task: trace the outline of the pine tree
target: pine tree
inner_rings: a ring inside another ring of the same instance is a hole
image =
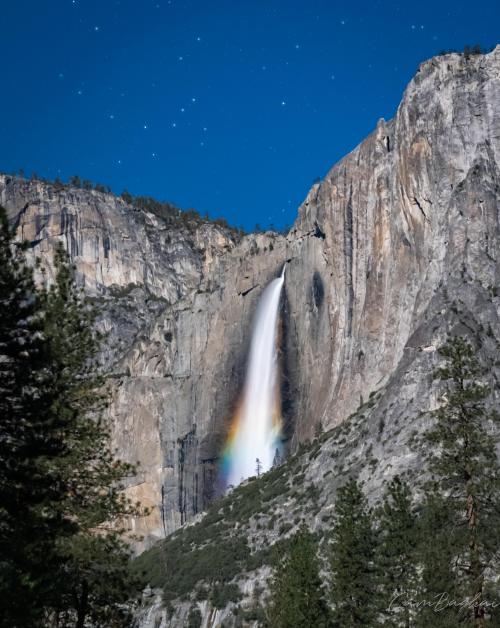
[[[259,477],[260,477],[262,470],[262,464],[259,458],[256,458],[256,476]]]
[[[202,624],[202,616],[200,611],[197,606],[190,607],[188,618],[187,628],[200,628]]]
[[[397,476],[389,483],[384,500],[377,513],[379,525],[379,538],[377,546],[377,566],[382,597],[381,602],[384,618],[384,626],[405,627],[412,626],[412,611],[416,602],[417,574],[417,563],[416,550],[418,529],[416,516],[413,510],[410,490],[407,484]]]
[[[121,198],[128,204],[133,204],[133,197],[125,188],[121,194]]]
[[[290,540],[290,545],[288,551],[279,562],[270,589],[271,597],[270,604],[267,610],[268,624],[274,628],[303,628],[307,626],[318,628],[325,628],[330,625],[330,613],[323,594],[321,577],[320,579],[316,545],[314,538],[303,524],[299,530]]]
[[[338,490],[332,534],[331,557],[331,570],[332,574],[331,597],[333,608],[334,625],[343,628],[356,628],[376,625],[378,610],[376,573],[374,565],[376,538],[372,523],[372,515],[362,491],[356,481],[352,480]]]
[[[459,600],[466,599],[470,605],[461,609],[461,615],[468,624],[479,627],[485,624],[484,592],[488,570],[495,567],[495,559],[500,549],[500,538],[497,532],[500,527],[500,468],[496,454],[494,438],[486,430],[488,423],[498,423],[498,414],[487,411],[485,403],[493,391],[481,381],[485,373],[468,339],[457,337],[449,340],[439,351],[446,363],[436,371],[435,378],[445,383],[445,394],[441,405],[433,414],[435,423],[426,434],[426,440],[432,447],[429,463],[429,468],[434,478],[434,487],[441,495],[445,505],[441,510],[446,518],[443,533],[448,535],[450,549],[453,553],[453,577],[456,582],[454,590]]]
[[[60,507],[64,516],[74,524],[74,533],[59,540],[59,551],[65,566],[54,575],[55,589],[50,612],[53,620],[63,624],[74,621],[75,628],[82,628],[89,619],[94,626],[125,626],[129,624],[128,615],[123,605],[132,589],[128,567],[129,551],[123,538],[124,521],[127,516],[141,514],[139,506],[130,502],[121,491],[123,478],[134,473],[134,466],[115,460],[111,447],[109,427],[104,414],[107,398],[96,358],[100,339],[94,330],[95,311],[85,303],[74,281],[73,271],[63,249],[59,248],[55,254],[56,281],[49,291],[46,301],[45,334],[50,344],[50,364],[54,399],[51,410],[62,422],[66,454],[57,460],[56,467],[65,487],[65,497]]]
[[[77,291],[66,255],[60,248],[56,255],[56,283],[48,292],[35,286],[32,271],[25,262],[22,247],[15,246],[4,211],[0,209],[0,594],[2,602],[0,626],[7,628],[31,628],[49,625],[82,627],[90,622],[94,626],[129,626],[130,622],[123,606],[131,590],[128,566],[128,548],[122,537],[124,517],[141,511],[128,501],[120,490],[123,477],[133,472],[133,467],[115,460],[111,449],[109,429],[103,414],[106,398],[102,377],[96,374],[96,354],[100,338],[93,331],[94,314]]]
[[[283,461],[282,455],[281,454],[278,448],[276,448],[273,460],[272,467],[274,468],[281,465]]]
[[[71,528],[71,522],[64,520],[59,507],[63,496],[59,475],[52,464],[66,449],[60,434],[61,422],[52,412],[52,375],[47,365],[49,345],[44,335],[45,320],[44,294],[36,289],[32,271],[25,262],[22,247],[14,244],[5,211],[0,207],[0,596],[2,607],[0,626],[17,627],[40,626],[44,601],[50,588],[50,579],[46,575],[59,567],[56,552],[56,539]]]
[[[79,176],[78,175],[74,175],[69,178],[69,185],[70,185],[74,187],[81,188],[82,186],[82,182]]]
[[[457,581],[454,569],[456,557],[456,529],[453,525],[449,502],[433,487],[429,486],[423,502],[418,522],[418,539],[416,549],[418,564],[420,568],[415,608],[414,625],[418,628],[454,628],[464,622],[458,607],[448,603],[454,600],[460,601],[461,597],[460,592],[457,588]]]
[[[64,184],[58,175],[54,180],[53,185],[55,189],[59,191],[60,190],[64,189]]]

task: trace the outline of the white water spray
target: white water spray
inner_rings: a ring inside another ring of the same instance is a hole
[[[247,370],[243,393],[242,403],[238,417],[237,429],[231,449],[231,464],[228,479],[228,484],[235,486],[248,477],[256,475],[257,458],[260,464],[259,471],[264,472],[271,468],[277,448],[280,429],[279,421],[273,421],[273,415],[278,412],[280,407],[276,338],[280,297],[285,275],[285,263],[280,277],[272,280],[263,292],[255,315]]]

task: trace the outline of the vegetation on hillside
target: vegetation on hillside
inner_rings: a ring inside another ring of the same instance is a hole
[[[34,181],[41,181],[54,187],[56,191],[67,189],[79,189],[111,195],[122,199],[125,203],[139,210],[150,212],[166,223],[173,226],[177,225],[192,228],[207,223],[216,225],[230,232],[234,238],[238,239],[244,236],[246,232],[243,228],[230,225],[225,218],[211,218],[207,212],[203,215],[193,208],[182,209],[170,201],[161,201],[147,195],[134,195],[125,189],[120,195],[116,195],[109,186],[83,179],[76,175],[69,177],[68,181],[64,182],[58,177],[51,181],[32,172],[30,179]],[[24,170],[20,170],[15,176],[25,178]]]
[[[169,604],[213,598],[212,591],[224,592],[218,599],[217,605],[231,606],[239,619],[252,617],[262,626],[299,626],[298,618],[315,614],[317,625],[350,627],[399,626],[445,627],[498,625],[495,579],[498,569],[500,513],[499,466],[490,427],[497,421],[496,414],[486,410],[486,402],[493,394],[472,344],[463,338],[451,337],[439,351],[442,361],[434,376],[443,396],[439,407],[425,420],[432,420],[421,442],[430,480],[412,485],[396,475],[387,485],[379,503],[369,507],[362,487],[350,473],[338,491],[332,517],[312,536],[301,526],[302,512],[293,523],[280,523],[275,514],[276,500],[289,504],[292,497],[308,515],[314,513],[315,487],[305,485],[305,468],[313,462],[326,441],[341,441],[343,425],[323,435],[277,468],[236,488],[227,497],[213,504],[201,523],[187,526],[138,558],[134,565],[146,582],[163,589]],[[238,584],[243,575],[267,566],[274,573],[249,612],[248,603],[240,610]],[[268,538],[269,531],[274,542],[259,545],[257,537]],[[375,404],[375,397],[369,398],[365,407]],[[306,502],[301,506],[302,493]]]
[[[451,49],[441,50],[438,54],[438,56],[443,56],[449,54],[463,54],[466,59],[467,59],[473,56],[488,54],[494,50],[495,45],[488,47],[484,47],[479,44],[472,45],[465,45],[462,50],[455,49]]]
[[[442,403],[432,414],[433,423],[424,435],[428,468],[432,478],[423,485],[424,499],[419,505],[412,496],[409,486],[396,477],[389,485],[381,507],[371,512],[360,488],[354,480],[347,482],[338,492],[331,538],[331,597],[334,626],[424,626],[429,627],[498,625],[499,594],[495,591],[499,564],[500,540],[497,532],[500,526],[500,467],[490,427],[499,421],[496,411],[487,411],[485,403],[494,391],[483,380],[485,373],[471,343],[462,337],[451,337],[439,351],[443,360],[434,377],[444,385]]]
[[[287,463],[258,478],[254,478],[236,488],[226,497],[213,503],[205,514],[201,523],[184,526],[166,539],[141,555],[134,562],[134,570],[144,585],[149,584],[163,589],[165,599],[188,599],[195,592],[198,599],[208,599],[211,583],[217,582],[223,586],[228,585],[238,574],[256,569],[273,561],[281,547],[280,543],[253,552],[246,537],[233,534],[238,524],[269,508],[269,502],[279,495],[285,495],[291,490],[287,472],[296,468],[298,457],[288,459]]]
[[[108,399],[96,359],[100,339],[94,330],[95,314],[74,285],[72,269],[62,248],[56,252],[56,281],[51,288],[36,287],[21,246],[14,245],[4,211],[0,211],[0,520],[0,592],[4,601],[0,626],[129,626],[129,599],[147,584],[162,590],[165,604],[171,611],[180,600],[189,605],[188,625],[199,626],[201,618],[196,603],[206,599],[219,610],[230,605],[240,622],[254,620],[263,626],[293,627],[303,625],[342,627],[414,626],[430,628],[499,625],[500,600],[496,591],[500,550],[500,471],[495,440],[500,418],[491,408],[497,394],[472,340],[453,335],[438,351],[440,361],[433,378],[439,406],[424,418],[427,428],[419,442],[425,464],[426,482],[395,476],[386,486],[379,502],[370,505],[355,468],[336,468],[340,482],[330,513],[325,515],[321,491],[307,473],[328,442],[350,447],[346,423],[302,446],[295,455],[260,477],[252,478],[212,505],[198,524],[187,525],[133,561],[132,570],[122,528],[124,517],[140,512],[121,492],[122,480],[135,469],[113,458],[104,411]],[[266,589],[255,596],[253,608],[242,608],[241,580],[252,571],[267,579]],[[362,405],[351,421],[377,404],[376,392]],[[375,428],[380,440],[385,430],[384,416]],[[360,440],[367,434],[358,428],[355,437]],[[314,535],[304,525],[314,521]],[[140,200],[141,210],[154,206]]]

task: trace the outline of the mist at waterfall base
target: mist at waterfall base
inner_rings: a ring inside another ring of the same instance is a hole
[[[222,469],[227,487],[236,486],[246,479],[257,474],[257,463],[261,473],[271,469],[277,451],[281,446],[280,440],[282,424],[279,374],[277,350],[277,335],[280,298],[285,276],[285,265],[280,277],[271,281],[261,296],[254,319],[249,358],[242,396],[234,416],[225,448],[222,457]]]

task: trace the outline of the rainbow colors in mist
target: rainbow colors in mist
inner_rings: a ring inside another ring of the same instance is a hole
[[[258,464],[260,473],[271,469],[276,455],[276,450],[280,451],[280,440],[282,424],[279,373],[277,351],[277,333],[280,296],[284,281],[284,267],[281,276],[271,281],[264,291],[259,302],[254,321],[248,365],[242,397],[233,418],[228,437],[222,456],[222,469],[226,486],[236,486],[249,477],[256,475]]]

